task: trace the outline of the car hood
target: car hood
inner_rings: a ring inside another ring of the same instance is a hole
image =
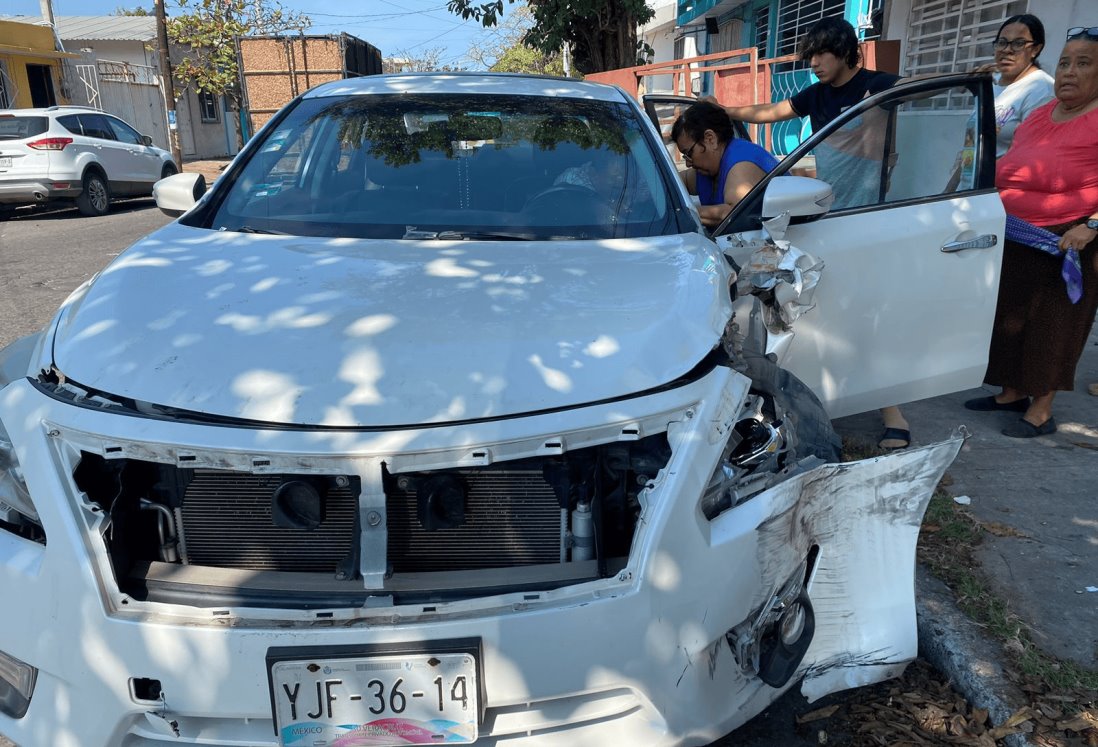
[[[215,416],[285,424],[374,427],[481,419],[568,407],[629,395],[670,382],[691,370],[717,344],[730,313],[727,270],[717,247],[699,234],[625,240],[554,242],[383,241],[271,236],[212,231],[171,224],[132,246],[71,298],[55,323],[52,351],[55,367],[74,383],[113,396]]]

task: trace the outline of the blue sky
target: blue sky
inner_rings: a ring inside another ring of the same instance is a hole
[[[364,39],[379,48],[386,57],[406,50],[413,57],[425,50],[438,47],[444,50],[440,59],[441,63],[468,66],[465,56],[468,49],[479,41],[489,40],[493,32],[474,21],[464,21],[446,10],[446,0],[346,0],[340,3],[329,0],[282,0],[285,8],[302,12],[312,19],[313,25],[309,32],[322,34],[346,32]],[[109,15],[118,7],[142,6],[152,9],[152,0],[53,0],[54,15]],[[0,15],[39,15],[40,0],[0,0]],[[168,0],[166,8],[171,13],[174,3]]]

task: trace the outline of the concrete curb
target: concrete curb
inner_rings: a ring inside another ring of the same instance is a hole
[[[952,685],[975,707],[987,709],[992,723],[997,726],[1002,725],[1016,710],[1027,702],[1021,691],[1007,679],[1000,662],[1002,655],[1000,647],[983,633],[982,629],[956,606],[952,592],[940,581],[932,576],[921,564],[916,571],[916,607],[920,655],[950,680]],[[1037,747],[1024,733],[1004,737],[1003,743],[1011,747]]]

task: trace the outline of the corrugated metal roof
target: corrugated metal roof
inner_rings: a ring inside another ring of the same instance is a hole
[[[156,22],[154,16],[55,16],[58,34],[62,40],[139,41],[146,42],[156,39]],[[36,23],[44,21],[43,16],[18,16],[5,19],[28,23]]]

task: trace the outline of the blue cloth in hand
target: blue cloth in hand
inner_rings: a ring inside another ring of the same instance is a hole
[[[1006,218],[1006,239],[1035,248],[1055,256],[1064,254],[1061,275],[1066,285],[1067,295],[1073,304],[1078,302],[1082,295],[1082,270],[1078,251],[1072,248],[1063,253],[1059,247],[1060,236],[1050,231],[1033,225],[1019,218],[1008,214]]]

